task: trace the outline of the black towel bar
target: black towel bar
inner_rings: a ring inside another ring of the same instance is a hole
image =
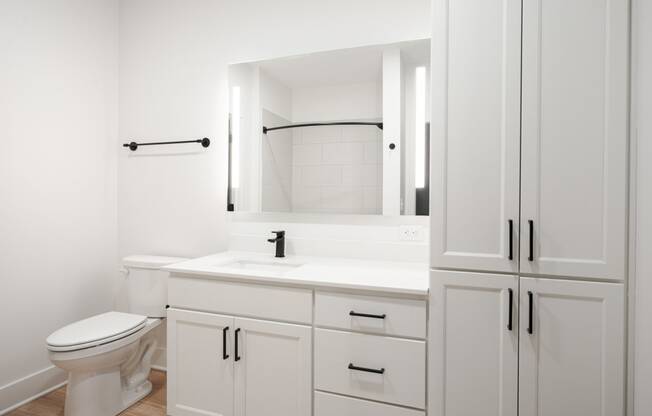
[[[158,142],[138,143],[133,141],[129,143],[124,143],[122,147],[127,147],[134,152],[139,146],[160,145],[176,144],[191,143],[199,143],[205,148],[210,147],[210,139],[206,138],[201,139],[178,141]]]

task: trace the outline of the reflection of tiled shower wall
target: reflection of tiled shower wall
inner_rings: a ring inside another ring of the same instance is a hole
[[[262,167],[261,207],[263,212],[290,212],[292,201],[292,151],[293,151],[291,130],[280,130],[271,132],[266,135],[261,133],[262,138],[261,143]],[[289,121],[271,112],[263,110],[263,125],[271,126],[288,125]]]
[[[380,214],[382,210],[382,131],[374,126],[319,126],[293,129],[293,142],[292,203],[294,212],[310,212],[352,214]]]

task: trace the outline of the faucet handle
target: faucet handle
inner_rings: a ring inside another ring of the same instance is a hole
[[[285,231],[283,230],[279,231],[270,231],[275,234],[276,234],[277,237],[284,237],[285,233]]]

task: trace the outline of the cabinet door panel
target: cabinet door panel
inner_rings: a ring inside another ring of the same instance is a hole
[[[312,402],[312,383],[311,378],[312,354],[311,327],[241,318],[235,318],[235,326],[241,330],[238,339],[238,353],[240,360],[235,363],[235,415],[240,416],[305,416],[311,414]]]
[[[518,319],[518,277],[512,276],[442,271],[431,271],[430,287],[429,376],[429,413],[441,416],[517,416]],[[508,330],[510,289],[512,293],[512,329]]]
[[[521,221],[521,272],[565,276],[623,279],[625,265],[627,172],[628,48],[628,0],[528,0],[523,3],[523,69]],[[532,261],[530,261],[530,241],[529,219],[534,225]]]
[[[521,278],[520,290],[521,316],[520,323],[519,416],[529,416],[624,415],[624,286],[620,284]],[[529,322],[529,292],[532,293],[532,334],[528,332]]]
[[[167,358],[168,362],[167,413],[173,416],[232,416],[234,392],[232,351],[230,351],[234,322],[233,317],[198,312],[193,312],[169,309],[167,315]],[[223,330],[229,326],[227,333],[227,353],[232,357],[223,359]]]
[[[431,256],[432,267],[516,272],[518,264],[519,170],[520,146],[520,94],[521,0],[433,0],[434,18],[432,49],[432,127]],[[509,220],[513,220],[513,259],[509,259]]]

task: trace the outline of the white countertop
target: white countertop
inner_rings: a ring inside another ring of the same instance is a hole
[[[422,296],[427,296],[429,286],[428,265],[424,263],[392,262],[321,257],[295,256],[288,256],[284,258],[276,258],[271,254],[249,252],[227,251],[220,253],[173,264],[162,268],[168,272],[215,278],[225,278],[253,282],[284,284],[304,286],[349,289]],[[281,270],[255,270],[259,262],[261,269],[272,263]],[[253,269],[239,267],[237,262],[247,262]]]

